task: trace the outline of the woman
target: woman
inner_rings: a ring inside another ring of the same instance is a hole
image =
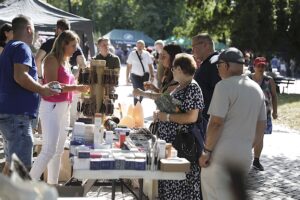
[[[7,42],[13,39],[13,33],[12,26],[9,24],[5,23],[5,24],[1,26],[0,33],[0,54],[1,54]]]
[[[72,100],[72,91],[85,92],[89,90],[88,86],[74,84],[75,79],[71,72],[70,68],[69,59],[76,49],[76,46],[78,42],[78,37],[73,31],[64,31],[58,36],[50,53],[45,59],[44,64],[44,84],[53,81],[58,81],[62,86],[62,90],[59,95],[48,97],[42,97],[39,113],[40,114],[43,138],[43,143],[41,152],[34,163],[30,173],[33,179],[38,179],[48,166],[48,177],[47,182],[50,184],[57,184],[60,167],[61,156],[64,149],[64,145],[67,135],[65,128],[69,126],[70,110],[70,104]]]
[[[276,85],[272,77],[271,77],[264,75],[264,73],[266,69],[267,63],[265,58],[263,57],[257,57],[254,62],[254,73],[250,74],[249,77],[253,80],[259,84],[265,95],[265,99],[267,111],[267,124],[266,128],[264,132],[266,134],[271,134],[272,132],[272,120],[271,113],[273,109],[272,117],[273,115],[273,119],[277,119],[278,115],[277,114],[277,102]],[[254,156],[253,167],[258,170],[263,171],[264,169],[259,160],[263,147],[263,138],[262,140],[259,144],[254,147]]]
[[[171,96],[181,102],[179,106],[180,113],[166,113],[158,111],[154,116],[154,119],[161,121],[157,131],[161,139],[166,140],[167,143],[172,143],[175,138],[177,129],[180,127],[187,129],[194,123],[197,121],[199,112],[201,112],[204,107],[204,103],[201,89],[193,78],[196,68],[196,64],[192,56],[184,53],[176,54],[173,67],[171,69],[173,74],[174,80],[180,84],[171,92]],[[200,178],[200,169],[198,163],[191,163],[190,173],[186,173],[186,179],[178,181],[159,181],[159,199],[201,199]]]
[[[134,89],[133,94],[133,95],[138,96],[143,96],[148,98],[155,99],[162,95],[160,94],[163,93],[170,93],[178,84],[177,82],[173,80],[173,75],[171,70],[174,59],[177,54],[182,53],[181,47],[178,45],[172,44],[171,44],[164,46],[164,47],[160,56],[161,61],[164,68],[164,74],[161,81],[162,81],[162,85],[160,89],[154,86],[154,84],[150,82],[146,82],[145,81],[144,86],[146,88],[144,89],[154,91],[150,93],[144,91],[140,89]]]

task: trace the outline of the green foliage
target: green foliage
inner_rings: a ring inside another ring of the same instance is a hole
[[[300,5],[300,1],[298,0],[294,0],[292,1],[291,2],[291,9],[290,24],[288,28],[288,39],[289,39],[291,44],[289,50],[290,56],[296,58],[299,63],[300,61],[300,53],[299,55],[300,47]]]
[[[256,0],[257,7],[258,11],[257,16],[257,27],[256,48],[255,50],[261,54],[265,54],[264,55],[268,54],[272,52],[273,44],[275,38],[274,37],[275,32],[274,27],[275,22],[274,21],[275,19],[273,1],[271,0],[266,0],[260,1],[262,0]]]
[[[231,34],[232,41],[232,45],[243,50],[250,49],[255,50],[257,49],[257,45],[256,40],[258,32],[257,31],[258,26],[257,25],[257,21],[258,11],[257,6],[255,0],[242,0],[240,1],[236,1],[236,4],[234,9],[235,11],[233,14],[235,23],[232,26],[232,36]]]
[[[68,1],[54,0],[47,0],[47,4],[48,3],[54,6],[55,7],[59,8],[66,11],[69,11],[68,6]]]
[[[288,53],[292,57],[300,57],[299,50],[300,48],[300,0],[191,0],[129,0],[69,0],[72,4],[72,11],[76,14],[93,20],[95,30],[102,35],[115,28],[124,29],[134,29],[144,32],[154,39],[166,39],[173,35],[180,37],[191,37],[201,32],[207,32],[213,37],[215,41],[222,42],[228,45],[236,46],[242,50],[252,50],[258,54],[262,54],[268,56],[274,52],[284,54]],[[49,3],[64,10],[68,10],[68,1],[54,0],[48,0]],[[296,59],[300,62],[300,58]]]

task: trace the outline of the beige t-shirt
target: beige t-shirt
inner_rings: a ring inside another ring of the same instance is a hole
[[[213,162],[235,161],[239,162],[244,161],[246,162],[241,164],[247,166],[251,163],[251,150],[255,135],[257,121],[266,120],[266,110],[264,100],[264,95],[259,85],[246,76],[242,75],[243,76],[235,76],[222,80],[216,85],[208,112],[208,114],[224,118],[224,126],[220,137],[216,145],[212,156]]]

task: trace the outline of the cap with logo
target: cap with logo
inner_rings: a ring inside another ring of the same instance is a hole
[[[254,61],[254,66],[259,65],[267,65],[267,61],[265,57],[257,57]]]
[[[218,55],[213,56],[210,60],[211,63],[217,63],[221,60],[225,62],[229,62],[234,63],[244,64],[245,62],[243,54],[240,50],[234,47],[231,47],[223,51]]]

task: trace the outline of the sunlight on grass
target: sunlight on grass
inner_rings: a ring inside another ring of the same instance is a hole
[[[278,116],[279,116],[277,120],[273,120],[274,125],[275,124],[287,126],[289,128],[300,131],[300,94],[279,94],[278,97]]]

